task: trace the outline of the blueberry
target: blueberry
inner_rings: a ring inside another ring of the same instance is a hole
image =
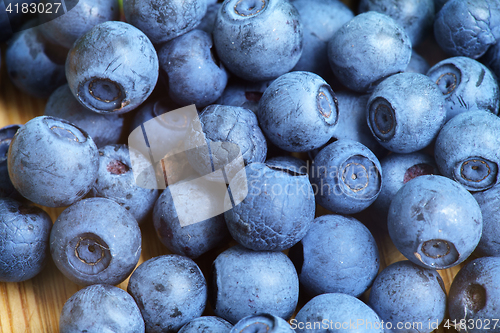
[[[366,106],[370,95],[364,94],[364,95],[348,91],[341,91],[336,94],[339,106],[338,124],[333,131],[333,136],[331,137],[338,140],[341,139],[350,139],[361,143],[371,150],[376,156],[380,156],[385,155],[386,151],[373,136],[367,123],[366,116]]]
[[[84,197],[91,189],[97,176],[98,168],[98,154],[96,145],[86,132],[61,119],[45,116],[34,118],[21,127],[12,140],[8,154],[8,168],[10,178],[15,188],[25,197],[35,203],[49,207],[61,207],[69,205]]]
[[[52,222],[50,216],[41,209],[34,206],[24,205],[10,198],[0,198],[0,281],[5,282],[18,282],[30,279],[42,271],[47,261],[49,251],[49,239]]]
[[[123,0],[123,7],[126,21],[143,31],[154,44],[161,44],[173,39],[193,29],[199,24],[206,13],[207,9],[207,2],[196,0]]]
[[[320,151],[313,160],[309,176],[315,192],[316,198],[316,202],[325,208],[334,212],[342,214],[351,214],[359,212],[363,210],[373,203],[379,194],[381,187],[381,179],[382,171],[379,161],[371,151],[363,145],[352,140],[342,139],[332,143]]]
[[[298,271],[300,283],[309,294],[315,296],[325,293],[341,293],[358,297],[368,289],[375,278],[380,266],[378,249],[374,238],[368,229],[360,222],[353,218],[340,215],[324,215],[315,219],[305,237],[288,252]]]
[[[413,46],[419,45],[431,30],[434,20],[435,13],[434,8],[434,0],[408,0],[404,1],[394,0],[361,0],[359,6],[359,11],[361,12],[374,11],[388,15],[404,28],[410,39]]]
[[[480,59],[482,63],[483,63],[495,74],[497,78],[500,77],[500,43],[495,43],[497,44],[492,45],[481,59]]]
[[[160,116],[167,112],[174,110],[178,108],[170,99],[166,98],[151,98],[151,99],[139,106],[133,113],[132,119],[130,123],[129,132],[131,132],[153,118]]]
[[[110,199],[116,202],[129,211],[139,224],[142,224],[146,219],[150,218],[155,203],[159,195],[158,191],[155,187],[156,183],[156,176],[153,167],[148,159],[134,149],[124,145],[108,145],[99,149],[99,170],[97,178],[92,190],[92,195],[96,197],[102,197]],[[139,185],[151,184],[147,187]]]
[[[15,125],[10,125],[0,128],[0,197],[9,197],[18,200],[22,200],[23,198],[15,188],[10,179],[8,172],[8,164],[7,160],[8,156],[8,151],[11,141],[15,134],[22,126],[14,124]]]
[[[497,1],[479,0],[448,0],[437,14],[434,23],[434,34],[437,42],[444,51],[453,56],[465,56],[476,59],[484,54],[491,45],[495,44],[500,37],[500,32],[498,29],[500,22],[500,3]]]
[[[495,115],[488,112],[480,111],[472,111],[457,115],[444,125],[438,136],[435,145],[435,159],[441,174],[458,182],[470,191],[479,191],[487,189],[497,184],[500,180],[498,176],[498,170],[500,162],[500,142],[497,143],[500,126],[500,119]]]
[[[215,2],[213,3],[208,3],[207,1],[207,11],[205,15],[200,22],[196,27],[196,29],[202,30],[210,34],[214,33],[213,32],[217,15],[222,5],[223,4]]]
[[[29,6],[32,6],[32,4],[38,3],[38,0],[5,0],[0,3],[0,41],[4,42],[10,39],[13,35],[13,33],[18,32],[25,29],[24,24],[28,21],[37,17],[28,13],[23,13],[22,8],[24,2]],[[18,8],[21,10],[16,10]]]
[[[497,236],[500,231],[500,226],[498,223],[500,216],[500,207],[499,200],[500,196],[499,194],[500,186],[496,186],[484,191],[472,194],[480,206],[483,220],[483,226],[481,238],[476,248],[476,252],[481,256],[491,256],[500,257],[500,244]]]
[[[293,156],[277,156],[266,160],[265,163],[268,167],[285,170],[289,170],[295,173],[308,174],[309,162],[298,158]]]
[[[68,50],[63,50],[45,40],[38,27],[33,27],[20,32],[12,37],[8,45],[5,54],[5,64],[9,76],[14,85],[26,94],[39,98],[47,98],[57,88],[65,83],[66,79],[64,69],[64,58]],[[31,25],[34,25],[33,21],[29,21]]]
[[[412,50],[411,42],[403,27],[387,15],[371,11],[358,15],[340,28],[329,41],[328,50],[329,63],[335,75],[341,83],[353,90],[360,92],[366,92],[371,90],[383,79],[393,74],[404,71],[410,61]]]
[[[209,149],[204,148],[186,152],[192,167],[202,175],[206,175],[215,170],[224,168],[230,179],[243,166],[235,164],[236,170],[233,170],[231,166],[242,158],[245,165],[256,162],[264,162],[267,154],[267,144],[264,135],[259,127],[256,115],[250,110],[240,107],[220,105],[210,105],[203,110],[199,117],[202,131]],[[195,141],[199,139],[196,135],[186,139],[190,145],[195,146]],[[198,126],[194,122],[192,126]],[[196,131],[196,127],[192,128]]]
[[[453,281],[450,288],[448,300],[448,307],[451,322],[457,323],[456,329],[461,332],[466,332],[475,333],[489,331],[495,332],[499,330],[495,325],[498,319],[498,312],[500,296],[500,282],[499,278],[500,270],[500,258],[496,257],[485,257],[478,258],[468,263],[458,272]]]
[[[496,78],[489,69],[477,61],[466,57],[453,57],[441,61],[432,67],[427,74],[438,86],[445,98],[447,113],[447,121],[458,114],[464,112],[471,110],[483,110],[488,111],[494,114],[499,114],[500,96],[499,87]]]
[[[396,247],[407,259],[420,266],[432,269],[445,269],[457,265],[465,260],[473,251],[481,238],[482,228],[482,217],[480,208],[472,195],[459,184],[443,176],[429,175],[423,175],[408,182],[395,195],[390,206],[388,216],[388,226],[389,234]]]
[[[438,169],[433,157],[427,154],[420,152],[414,152],[416,153],[402,154],[393,153],[385,157],[380,160],[381,167],[384,172],[382,176],[382,186],[379,196],[369,208],[373,213],[373,218],[382,229],[387,229],[387,217],[392,200],[400,188],[409,181],[419,176],[434,174],[439,174]]]
[[[66,75],[70,89],[81,104],[94,112],[103,113],[111,112],[119,114],[133,110],[149,96],[157,83],[159,66],[156,52],[152,44],[143,32],[129,24],[117,21],[109,21],[95,26],[78,39],[70,50],[66,62]]]
[[[426,59],[424,58],[413,50],[412,53],[410,61],[405,71],[406,72],[418,73],[423,74],[427,74],[430,68],[430,66]]]
[[[223,252],[217,257],[212,266],[212,274],[213,282],[211,291],[212,297],[210,301],[215,314],[229,321],[234,324],[243,318],[253,314],[266,313],[280,317],[287,320],[292,316],[298,301],[299,283],[296,271],[292,263],[284,253],[280,252],[260,251],[256,252],[237,245]]]
[[[338,293],[327,293],[315,297],[305,304],[294,319],[290,320],[290,327],[298,333],[320,333],[349,331],[363,333],[383,333],[384,331],[379,317],[373,310],[357,298],[349,295]]]
[[[334,79],[328,61],[327,47],[328,42],[336,31],[344,24],[354,17],[353,13],[343,2],[336,0],[293,0],[291,2],[298,11],[300,15],[303,27],[303,51],[299,60],[293,69],[295,71],[305,71],[312,72],[319,75],[329,82]]]
[[[436,13],[438,13],[447,1],[450,1],[448,0],[434,0],[435,10]]]
[[[126,279],[134,269],[139,259],[141,252],[141,233],[137,222],[129,212],[114,201],[104,198],[88,198],[80,201],[65,209],[60,215],[55,222],[50,235],[50,247],[52,258],[59,270],[68,278],[79,285],[106,284],[116,285]]]
[[[215,47],[220,59],[229,70],[237,76],[250,81],[263,81],[273,79],[291,70],[300,58],[302,51],[303,30],[299,14],[293,5],[286,0],[225,0],[217,16],[213,33]]]
[[[430,78],[422,74],[414,73],[400,73],[387,78],[376,87],[367,103],[367,121],[373,135],[383,147],[394,152],[403,153],[411,153],[422,149],[429,145],[435,138],[444,124],[446,117],[445,98],[439,89]]]
[[[127,289],[138,305],[144,319],[147,332],[176,332],[184,325],[196,318],[201,316],[205,308],[207,297],[207,286],[204,276],[195,262],[188,258],[177,255],[162,255],[148,260],[141,264],[134,272],[130,278]]]
[[[386,332],[417,333],[431,333],[443,321],[446,309],[446,294],[443,281],[437,271],[423,268],[408,261],[399,261],[388,266],[377,276],[371,289],[368,304],[380,317],[385,324]]]
[[[77,292],[68,299],[63,306],[59,320],[59,328],[61,333],[92,332],[109,332],[136,333],[145,332],[145,325],[139,309],[133,298],[125,291],[117,287],[104,284],[96,284],[82,289]]]
[[[336,95],[328,84],[318,75],[308,72],[293,72],[282,75],[267,88],[259,102],[258,117],[261,128],[269,140],[281,149],[292,152],[305,152],[320,147],[330,139],[337,124],[339,110]]]
[[[66,11],[61,15],[63,8],[59,8],[57,14],[54,5],[54,10],[41,11],[38,16],[41,22],[40,29],[47,39],[68,49],[72,47],[73,43],[82,35],[96,25],[108,21],[118,21],[120,14],[118,0],[71,0],[65,1]],[[40,2],[46,5],[54,3],[48,0],[44,0]]]
[[[291,169],[271,166],[261,163],[252,163],[238,173],[232,180],[230,184],[231,192],[233,197],[240,198],[241,187],[233,190],[234,186],[247,181],[247,194],[242,201],[224,214],[229,231],[234,239],[247,248],[260,251],[262,250],[279,251],[289,248],[298,242],[307,232],[314,218],[315,210],[315,203],[313,190],[309,181],[307,174],[295,172]]]
[[[251,315],[241,319],[241,320],[236,323],[229,333],[296,333],[285,320],[279,317],[273,315],[267,314],[258,314],[256,315]]]
[[[101,147],[110,144],[117,143],[122,133],[124,118],[121,116],[113,114],[100,114],[90,111],[78,102],[71,92],[67,84],[65,84],[54,91],[50,96],[45,107],[44,115],[64,119],[86,131],[98,147]]]
[[[196,258],[208,251],[222,244],[228,238],[229,234],[223,215],[215,211],[218,206],[217,197],[212,194],[210,185],[199,182],[184,182],[174,190],[175,200],[172,194],[170,185],[164,190],[154,205],[153,217],[154,226],[159,239],[171,252],[192,258]],[[180,214],[187,210],[196,223],[192,224],[185,223],[183,219],[179,218],[178,210],[181,210]],[[183,198],[189,198],[189,200],[178,202]],[[214,217],[206,219],[206,215]],[[200,202],[204,204],[200,207]]]
[[[212,48],[212,38],[210,34],[204,31],[195,29],[164,44],[160,49],[158,53],[160,68],[165,72],[168,79],[169,94],[173,101],[182,106],[194,104],[200,109],[216,101],[222,93],[227,83],[228,75],[224,67],[216,57],[215,52]]]
[[[165,112],[154,118],[147,121],[140,126],[134,129],[130,134],[128,140],[130,146],[137,150],[150,159],[155,169],[157,184],[153,184],[153,187],[149,184],[140,185],[149,188],[164,188],[168,185],[172,185],[180,181],[192,177],[198,178],[199,174],[190,164],[186,154],[208,149],[202,132],[197,110],[195,106],[191,105],[176,110]],[[154,107],[153,113],[166,111],[162,102]],[[222,173],[219,169],[219,173],[213,171],[212,175],[219,175],[222,179]],[[193,147],[188,145],[190,138],[194,143]],[[219,180],[216,176],[213,180]],[[204,155],[209,156],[208,152]],[[237,162],[241,162],[239,158]]]
[[[203,316],[192,320],[188,324],[184,325],[178,333],[230,333],[231,329],[233,325],[221,318],[214,316]]]
[[[221,96],[216,102],[216,104],[244,107],[251,110],[256,114],[258,111],[259,102],[264,92],[273,81],[255,82],[251,82],[232,77]]]

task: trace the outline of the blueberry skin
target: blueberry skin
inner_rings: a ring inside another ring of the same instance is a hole
[[[59,270],[69,279],[75,283],[84,286],[95,284],[104,284],[117,285],[126,279],[134,269],[139,259],[141,252],[141,232],[136,220],[130,213],[114,201],[104,198],[89,198],[80,201],[65,209],[59,216],[55,222],[50,235],[50,249],[53,260]]]
[[[214,29],[216,19],[219,11],[222,5],[221,3],[211,3],[207,2],[207,11],[205,15],[195,29],[203,30],[204,31],[210,34],[212,34]]]
[[[435,13],[437,14],[448,0],[434,0],[435,9]]]
[[[82,289],[71,296],[65,303],[62,309],[59,321],[60,333],[94,332],[111,332],[134,333],[146,332],[143,318],[137,305],[134,300],[126,291],[114,286],[103,284],[96,284]]]
[[[288,322],[281,318],[273,315],[267,314],[258,314],[256,315],[251,315],[244,318],[237,322],[233,328],[228,333],[251,333],[255,332],[284,333],[296,333],[290,326]]]
[[[213,33],[214,43],[219,57],[226,67],[237,76],[250,81],[262,81],[274,79],[292,69],[300,58],[303,47],[303,29],[299,14],[293,5],[286,0],[225,0],[217,16]]]
[[[494,257],[483,257],[471,261],[462,268],[455,277],[451,285],[448,298],[448,306],[451,323],[454,319],[458,324],[461,320],[465,320],[467,324],[467,329],[456,327],[459,332],[468,332],[473,333],[489,331],[494,332],[500,332],[499,328],[491,326],[498,318],[498,312],[500,296],[500,258]],[[490,323],[490,329],[485,329],[486,323]],[[473,321],[477,325],[470,325],[469,320]],[[479,323],[483,323],[482,327]]]
[[[400,25],[404,28],[410,39],[413,46],[420,44],[427,36],[431,30],[434,22],[435,13],[434,6],[434,0],[408,0],[404,1],[392,0],[361,0],[359,6],[359,13],[374,11],[390,16]]]
[[[472,195],[459,184],[443,176],[431,175],[423,175],[408,182],[395,195],[390,206],[388,216],[388,226],[389,234],[396,247],[407,259],[420,266],[431,269],[446,269],[462,263],[475,249],[481,237],[483,225],[481,211],[479,206]]]
[[[23,24],[29,20],[34,18],[32,14],[24,13],[22,11],[22,4],[26,2],[29,6],[33,3],[38,3],[38,0],[5,0],[0,3],[0,13],[3,13],[0,16],[0,41],[5,42],[11,38],[14,33],[23,30]],[[20,11],[16,11],[16,5],[21,9]],[[8,8],[13,10],[9,13],[6,9]]]
[[[176,332],[184,325],[192,320],[201,316],[205,308],[207,297],[207,284],[201,271],[194,261],[188,258],[177,255],[162,255],[148,260],[141,264],[130,277],[127,289],[138,305],[144,319],[147,332]]]
[[[97,176],[98,168],[98,153],[96,145],[86,132],[64,120],[45,116],[41,116],[32,119],[20,128],[12,140],[7,158],[9,175],[13,185],[20,194],[35,203],[49,207],[62,207],[70,205],[83,197],[90,191]]]
[[[108,198],[116,202],[128,210],[141,226],[150,217],[159,194],[158,189],[154,188],[154,185],[146,188],[138,185],[136,179],[141,178],[142,182],[148,182],[152,184],[156,184],[156,175],[150,160],[134,149],[122,144],[123,145],[108,145],[99,149],[99,169],[97,178],[91,192],[92,196]]]
[[[316,333],[339,332],[381,333],[385,332],[381,326],[376,324],[381,322],[378,315],[369,307],[360,300],[352,296],[339,293],[327,293],[315,297],[308,302],[304,306],[298,313],[296,317],[290,321],[290,327],[298,333]],[[339,324],[347,323],[354,323],[354,329],[346,329],[344,324],[344,329],[340,329]]]
[[[23,200],[23,198],[15,188],[10,179],[8,172],[8,165],[7,161],[8,157],[8,150],[11,142],[16,132],[20,129],[22,125],[13,124],[0,128],[0,198],[7,197],[17,200]]]
[[[484,64],[495,74],[497,78],[500,77],[500,43],[495,43],[497,44],[492,45],[485,54],[480,60],[483,64]]]
[[[52,227],[52,221],[49,215],[44,211],[37,207],[23,204],[10,198],[0,198],[0,281],[5,282],[21,282],[32,278],[42,271],[47,261],[49,252],[49,241],[50,231]]]
[[[169,95],[173,101],[182,106],[194,104],[200,109],[216,101],[221,95],[227,83],[228,75],[223,65],[216,60],[212,48],[212,38],[210,34],[201,30],[195,29],[180,36],[166,43],[159,49],[158,54],[160,68],[165,72],[168,79]]]
[[[192,320],[192,321],[185,325],[181,329],[178,333],[230,333],[231,329],[233,325],[221,318],[214,316],[204,316]]]
[[[212,276],[213,280],[210,303],[216,315],[225,319],[234,324],[246,316],[262,313],[266,313],[280,317],[287,320],[291,317],[297,305],[299,292],[299,282],[295,268],[289,258],[283,252],[259,251],[253,251],[237,245],[221,253],[212,264]]]
[[[126,21],[143,31],[154,44],[161,44],[173,39],[193,29],[199,24],[206,13],[207,9],[207,2],[195,0],[123,0],[123,7]]]
[[[230,184],[230,188],[242,182],[247,182],[248,193],[239,204],[224,213],[225,220],[231,235],[237,242],[250,249],[257,251],[281,251],[289,248],[301,240],[308,231],[315,214],[315,203],[313,189],[308,179],[307,174],[295,172],[289,169],[269,166],[263,163],[252,163],[235,175]],[[232,195],[238,197],[237,193],[233,189]]]
[[[373,135],[384,148],[399,153],[411,153],[422,149],[429,145],[435,138],[444,124],[446,117],[445,98],[439,89],[430,78],[422,74],[414,73],[400,73],[387,78],[378,85],[371,95],[367,103],[367,121]]]
[[[382,170],[379,162],[375,155],[367,148],[363,145],[352,140],[342,139],[332,143],[320,151],[314,159],[311,168],[309,176],[316,196],[316,203],[327,209],[340,214],[353,214],[362,211],[373,203],[376,199],[381,189],[381,182]]]
[[[305,71],[312,72],[319,75],[329,82],[332,80],[333,74],[331,71],[328,60],[327,48],[328,42],[339,28],[354,17],[353,12],[343,3],[337,0],[295,0],[291,2],[298,11],[300,15],[303,27],[303,53],[292,71]]]
[[[427,74],[437,85],[445,97],[447,118],[447,121],[460,113],[473,110],[486,110],[496,115],[499,111],[500,99],[499,87],[495,76],[488,68],[477,61],[466,57],[452,57],[439,62],[430,69]]]
[[[404,71],[410,61],[412,50],[411,41],[403,27],[387,15],[371,11],[358,15],[340,28],[329,41],[328,48],[328,54],[329,62],[334,74],[343,85],[357,92],[369,92],[383,79],[393,74]]]
[[[222,213],[213,217],[194,224],[185,225],[181,225],[179,219],[174,200],[168,186],[162,193],[155,204],[153,214],[153,222],[157,235],[162,243],[172,252],[192,258],[196,258],[208,251],[222,244],[228,238],[229,233]],[[177,198],[188,198],[194,202],[203,202],[203,207],[217,207],[218,204],[212,194],[209,187],[200,183],[191,182],[187,182],[181,186],[176,188],[176,194]],[[197,213],[193,210],[192,214]],[[207,212],[203,209],[203,213]]]
[[[385,268],[377,277],[374,282],[370,292],[368,304],[380,317],[385,323],[384,327],[388,328],[392,323],[392,330],[387,328],[386,332],[417,333],[429,333],[434,330],[428,325],[437,321],[441,323],[444,319],[446,308],[446,294],[444,284],[441,277],[437,271],[423,268],[410,262],[405,260],[394,263]],[[422,326],[412,326],[412,328],[397,329],[397,322],[406,323],[416,323]]]
[[[18,33],[11,38],[5,54],[5,64],[9,76],[13,84],[24,93],[39,98],[48,98],[53,91],[66,82],[64,67],[64,61],[62,56],[66,54],[67,50],[61,50],[59,47],[52,45],[44,39],[38,27],[32,27]]]
[[[366,94],[362,95],[354,92],[346,91],[341,91],[336,94],[339,106],[338,124],[334,129],[332,138],[339,140],[340,139],[349,139],[359,142],[368,148],[377,156],[382,156],[387,152],[385,148],[382,147],[372,134],[366,120],[366,106],[370,95]]]
[[[73,94],[82,105],[95,112],[120,114],[131,111],[147,99],[157,83],[159,67],[157,54],[152,44],[143,32],[129,24],[117,21],[109,21],[95,26],[78,39],[70,50],[66,62],[66,75],[69,86]]]
[[[138,107],[133,113],[133,117],[130,123],[129,134],[135,129],[146,123],[148,121],[152,119],[160,116],[167,112],[178,109],[180,107],[168,99],[164,98],[154,99],[150,101],[146,102]],[[155,147],[161,146],[161,142],[162,136],[159,135],[147,136],[150,143],[150,146]]]
[[[52,13],[40,12],[38,16],[41,22],[40,29],[46,38],[52,42],[68,49],[72,47],[73,43],[82,35],[96,25],[108,21],[118,21],[120,17],[119,4],[118,0],[71,0],[65,2],[65,6],[72,9],[63,15],[57,14],[53,9]],[[46,0],[41,3],[51,3],[51,1]]]
[[[443,175],[456,181],[471,191],[479,191],[487,189],[497,184],[500,180],[498,176],[498,170],[500,163],[500,143],[498,138],[498,134],[500,130],[500,119],[495,115],[488,112],[480,111],[471,111],[456,116],[446,123],[436,139],[434,153],[436,162],[442,175]]]
[[[309,170],[309,161],[305,161],[296,157],[292,156],[277,156],[266,160],[265,163],[268,167],[271,167],[279,169],[284,169],[291,170],[292,172],[304,174],[308,174]]]
[[[414,51],[412,51],[412,53],[410,61],[405,71],[406,72],[425,74],[429,71],[430,67],[430,66],[426,59]]]
[[[260,100],[263,94],[272,81],[256,82],[251,82],[239,79],[233,77],[228,83],[223,93],[215,103],[216,104],[245,107],[257,114]]]
[[[500,5],[497,1],[479,0],[448,0],[437,14],[434,23],[434,35],[439,46],[447,53],[453,56],[464,56],[476,59],[483,55],[491,45],[495,44],[500,37]]]
[[[318,75],[308,72],[291,72],[281,76],[268,87],[260,100],[257,114],[261,128],[268,139],[279,148],[292,152],[305,152],[322,146],[330,139],[337,124],[339,110],[336,95],[328,84]]]
[[[305,237],[288,252],[297,269],[300,282],[309,295],[315,296],[326,293],[342,293],[358,297],[368,289],[377,275],[380,264],[379,252],[374,238],[368,229],[360,222],[354,218],[340,215],[324,215],[315,219]]]
[[[384,172],[382,176],[382,186],[379,196],[369,208],[373,213],[373,218],[381,228],[387,230],[387,219],[390,205],[394,197],[401,187],[411,180],[419,176],[434,174],[439,174],[438,168],[432,156],[421,152],[414,152],[416,153],[402,154],[393,153],[385,157],[380,160],[381,167]]]
[[[481,256],[491,256],[500,257],[500,246],[497,235],[500,233],[500,227],[497,222],[500,217],[499,193],[500,189],[498,185],[485,191],[473,193],[474,197],[480,206],[483,220],[483,227],[481,239],[475,250],[475,252]]]
[[[267,154],[267,144],[265,136],[259,126],[256,115],[250,110],[240,107],[220,105],[210,105],[203,110],[199,117],[202,131],[210,150],[202,149],[187,153],[191,165],[202,175],[208,174],[215,170],[225,168],[229,178],[234,174],[229,170],[231,162],[238,158],[240,152],[245,165],[257,162],[264,162]],[[239,165],[236,171],[241,170]]]
[[[86,131],[93,140],[97,147],[102,147],[109,144],[117,143],[122,133],[124,119],[122,116],[113,114],[100,114],[90,111],[78,102],[70,91],[69,86],[66,84],[56,89],[50,96],[45,107],[44,115],[64,119],[82,129]]]

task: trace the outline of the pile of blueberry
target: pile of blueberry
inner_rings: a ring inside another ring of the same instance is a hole
[[[56,16],[54,0],[0,2],[1,39],[6,40],[5,65],[13,85],[29,95],[48,99],[44,116],[0,129],[0,282],[20,282],[36,276],[50,258],[67,278],[84,287],[66,301],[60,317],[60,332],[241,332],[433,332],[439,325],[465,332],[500,332],[500,119],[498,115],[500,103],[500,0],[361,0],[350,8],[338,0],[125,0],[66,0],[67,14]],[[160,240],[172,254],[151,258],[138,266],[142,243],[141,226],[152,223]],[[380,270],[380,255],[372,232],[386,233],[406,259]],[[438,271],[462,264],[448,294]],[[127,138],[135,132],[144,133],[149,155],[131,147]],[[196,260],[210,252],[218,254],[209,272],[202,272]],[[175,110],[194,104],[199,111],[197,123]],[[40,207],[66,207],[55,222]],[[154,156],[166,145],[182,152],[174,156]],[[148,122],[156,118],[165,131],[148,132]],[[199,133],[204,147],[190,150],[195,139],[185,133]],[[114,287],[130,277],[127,291]],[[205,217],[185,224],[184,215]],[[432,67],[425,61],[446,53]],[[209,305],[216,316],[202,316]]]

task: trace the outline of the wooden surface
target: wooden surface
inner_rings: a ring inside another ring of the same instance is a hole
[[[64,277],[57,269],[50,259],[44,270],[37,276],[31,280],[20,283],[0,283],[0,333],[21,332],[46,333],[55,333],[59,331],[58,326],[59,314],[66,300],[81,288]],[[10,124],[23,124],[34,117],[42,114],[47,100],[32,98],[19,92],[10,82],[6,73],[4,63],[5,45],[2,45],[2,63],[0,79],[0,127]],[[140,263],[155,256],[169,253],[159,241],[154,232],[151,220],[142,227],[143,238],[142,251]],[[406,259],[395,249],[387,234],[375,230],[374,234],[377,240],[381,256],[381,269],[394,262]],[[222,249],[205,255],[196,261],[206,275],[211,263]],[[439,272],[443,278],[448,291],[452,280],[460,267],[455,267],[450,269]],[[431,53],[425,57],[433,64],[442,58],[440,54]],[[44,208],[54,220],[63,209]],[[128,279],[118,286],[126,290]],[[435,332],[450,332],[441,328]],[[209,308],[205,314],[212,314]],[[327,213],[319,208],[319,213]],[[426,48],[425,43],[422,49]]]

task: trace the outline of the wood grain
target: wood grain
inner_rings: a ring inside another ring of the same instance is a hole
[[[0,333],[18,333],[22,332],[43,333],[55,333],[59,332],[58,322],[61,309],[68,298],[81,288],[64,277],[50,259],[48,264],[40,274],[31,280],[20,283],[0,283]],[[12,85],[6,73],[4,60],[5,56],[5,45],[2,45],[2,64],[0,78],[0,128],[9,124],[23,124],[32,118],[43,114],[46,100],[33,98],[22,93]],[[169,253],[159,241],[152,226],[152,222],[148,221],[142,228],[143,241],[141,257],[139,263],[156,256]],[[395,248],[387,234],[375,229],[374,233],[381,255],[381,269],[394,262],[405,259],[401,253]],[[219,249],[203,256],[196,261],[204,273],[208,273],[211,263],[223,249]],[[439,272],[443,278],[447,291],[460,266]],[[56,209],[43,207],[50,215],[54,221],[63,209]],[[126,290],[128,279],[118,286]],[[443,333],[452,331],[441,328],[435,332]],[[213,312],[208,308],[205,314],[209,315]],[[440,58],[436,58],[430,63],[434,63]],[[319,212],[326,213],[319,208]],[[363,299],[367,299],[365,294]]]

